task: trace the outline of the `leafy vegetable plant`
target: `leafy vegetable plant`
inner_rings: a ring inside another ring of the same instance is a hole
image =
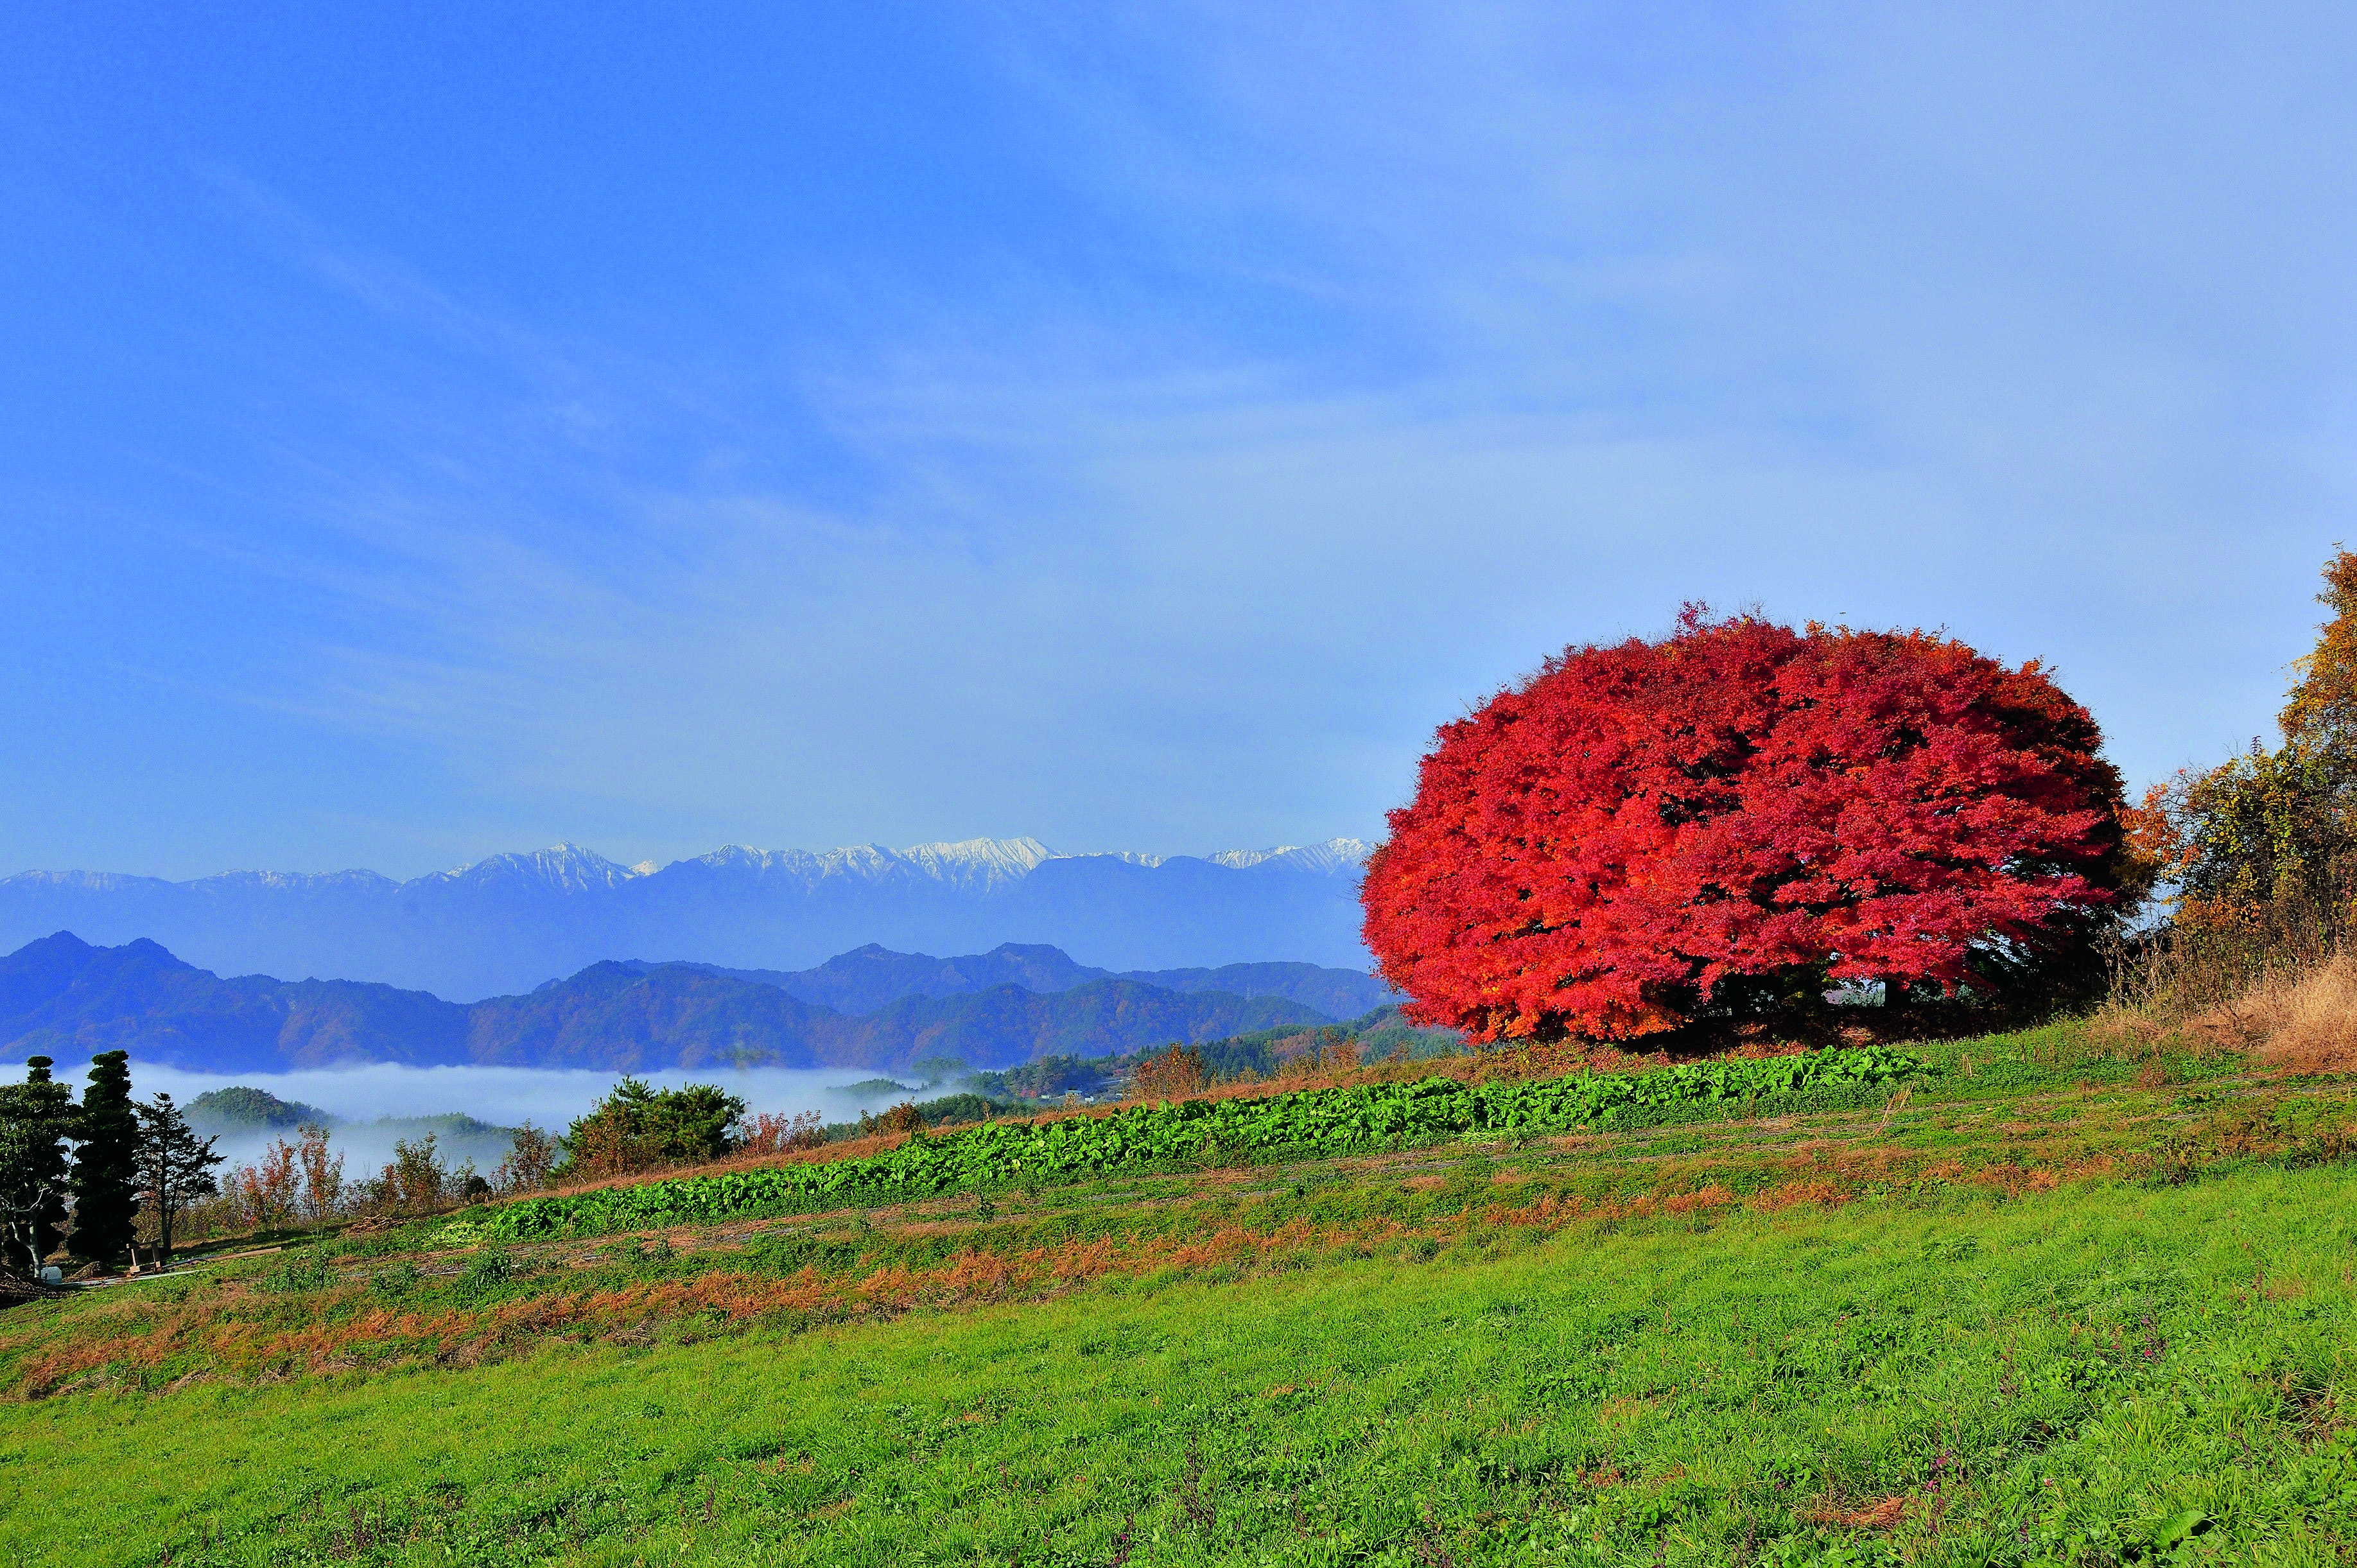
[[[1255,1099],[1197,1099],[1039,1122],[994,1122],[935,1138],[920,1132],[894,1149],[863,1157],[678,1178],[519,1201],[444,1229],[446,1245],[705,1221],[859,1202],[891,1202],[1011,1183],[1078,1180],[1117,1170],[1163,1166],[1276,1152],[1343,1154],[1483,1135],[1507,1139],[1555,1133],[1584,1126],[1629,1126],[1707,1115],[1713,1108],[1794,1101],[1838,1103],[1923,1069],[1919,1058],[1886,1047],[1778,1058],[1690,1063],[1637,1075],[1582,1073],[1555,1079],[1469,1085],[1448,1078],[1302,1091]]]

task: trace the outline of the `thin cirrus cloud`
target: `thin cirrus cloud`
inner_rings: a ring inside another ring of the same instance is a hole
[[[2350,497],[2350,121],[2328,70],[2348,26],[2329,13],[2236,19],[2048,9],[1941,19],[1828,6],[1668,16],[1642,8],[1058,11],[959,14],[960,46],[909,67],[953,76],[973,145],[886,226],[896,187],[756,213],[705,250],[614,221],[565,233],[565,286],[533,291],[512,238],[496,265],[411,212],[370,211],[273,166],[268,138],[203,150],[178,242],[213,258],[213,293],[266,325],[175,371],[217,404],[139,435],[135,481],[46,484],[44,570],[67,596],[113,591],[153,612],[81,661],[66,619],[40,628],[78,712],[54,718],[70,755],[9,802],[16,857],[189,873],[232,862],[413,869],[560,836],[658,859],[729,840],[802,845],[1031,832],[1060,846],[1190,850],[1377,832],[1431,729],[1566,643],[1658,630],[1686,598],[1863,623],[1942,625],[2006,658],[2047,657],[2104,721],[2133,778],[2209,757],[2265,725]],[[759,124],[742,145],[638,148],[630,156],[758,193]],[[169,808],[116,766],[145,723],[176,763]],[[126,547],[242,608],[210,618],[122,560]],[[888,139],[893,102],[844,99],[830,111]]]

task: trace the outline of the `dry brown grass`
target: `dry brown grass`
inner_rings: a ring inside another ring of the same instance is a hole
[[[2093,1020],[2097,1036],[2150,1052],[2184,1048],[2251,1052],[2291,1065],[2294,1058],[2325,1060],[2346,1051],[2350,1031],[2336,1020],[2355,1015],[2342,997],[2357,993],[2357,972],[2350,969],[2357,886],[2328,900],[2293,897],[2244,908],[2187,906],[2167,930],[2115,944],[2109,960],[2108,996]]]
[[[2305,971],[2270,974],[2233,999],[2190,1019],[2188,1030],[2217,1046],[2248,1050],[2270,1065],[2303,1070],[2341,1071],[2357,1069],[2357,958],[2341,950]]]
[[[1851,1508],[1836,1498],[1822,1499],[1801,1511],[1803,1517],[1813,1522],[1837,1525],[1852,1529],[1889,1530],[1896,1527],[1904,1519],[1912,1499],[1901,1493],[1859,1508]]]

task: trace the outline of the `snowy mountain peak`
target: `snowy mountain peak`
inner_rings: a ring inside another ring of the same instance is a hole
[[[873,843],[841,847],[816,854],[798,849],[766,851],[734,843],[666,866],[647,859],[628,866],[568,841],[535,852],[496,854],[403,885],[368,870],[312,874],[232,871],[183,884],[107,873],[29,871],[0,879],[0,886],[24,897],[46,888],[57,894],[127,895],[136,888],[199,887],[212,893],[393,896],[404,886],[506,886],[574,895],[610,890],[693,869],[728,876],[744,875],[805,886],[831,881],[882,882],[906,879],[946,885],[964,892],[986,893],[1019,883],[1049,860],[1111,859],[1148,869],[1159,868],[1174,856],[1125,850],[1070,856],[1026,836],[922,843],[898,850]],[[1218,852],[1200,857],[1229,869],[1278,868],[1330,875],[1354,871],[1372,851],[1369,843],[1342,836],[1318,844]]]
[[[764,851],[733,844],[681,864],[722,873],[751,873],[786,878],[805,885],[846,881],[882,882],[901,879],[938,882],[966,891],[987,891],[1017,882],[1042,863],[1060,856],[1036,838],[981,839],[920,844],[897,850],[875,843],[844,846],[815,854],[800,850]]]
[[[288,974],[381,982],[460,1000],[528,992],[549,978],[620,955],[774,969],[804,967],[865,942],[881,941],[897,952],[985,953],[996,942],[1052,943],[1081,962],[1117,972],[1286,960],[1362,967],[1357,868],[1368,846],[1350,839],[1220,855],[1060,854],[1035,838],[805,851],[729,847],[660,867],[627,866],[571,843],[505,855],[400,883],[361,871],[312,875],[240,872],[188,882],[99,875],[32,873],[0,878],[0,953],[61,930],[108,946],[149,938],[196,966],[229,975]]]
[[[1308,846],[1280,845],[1260,850],[1236,850],[1215,853],[1206,858],[1232,869],[1249,869],[1272,864],[1320,874],[1332,875],[1361,865],[1372,852],[1372,845],[1357,838],[1339,837]]]
[[[540,852],[495,855],[442,875],[441,880],[483,885],[526,886],[568,894],[609,890],[632,879],[637,873],[590,850],[565,841]]]
[[[1018,881],[1045,861],[1058,857],[1053,851],[1035,838],[1026,837],[1016,839],[977,839],[915,845],[899,852],[899,857],[937,879],[963,887],[987,887]]]
[[[1032,836],[929,843],[896,849],[875,843],[844,846],[815,854],[799,850],[766,851],[731,844],[681,864],[719,872],[777,875],[807,884],[842,880],[876,882],[908,877],[946,885],[968,892],[987,892],[1017,884],[1050,860],[1106,858],[1154,870],[1174,857],[1129,850],[1067,855]],[[1319,843],[1219,852],[1201,858],[1233,870],[1268,867],[1329,875],[1354,872],[1372,848],[1363,840],[1340,836]],[[583,851],[572,850],[626,877],[649,875],[642,867],[621,868]]]

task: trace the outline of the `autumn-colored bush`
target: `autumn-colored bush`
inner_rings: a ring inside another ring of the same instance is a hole
[[[921,1131],[925,1125],[924,1115],[913,1101],[902,1101],[877,1114],[861,1113],[860,1125],[863,1133],[897,1133]]]
[[[1829,983],[1881,982],[1894,1003],[1916,991],[2016,996],[2094,972],[2093,948],[2138,874],[2122,836],[2122,790],[2093,720],[2033,662],[2013,669],[1932,633],[1786,628],[1748,615],[1717,621],[1690,606],[1669,638],[1572,649],[1469,717],[1446,725],[1364,876],[1365,936],[1387,980],[1412,996],[1411,1017],[1460,1028],[1480,1042],[1573,1034],[1614,1040],[1675,1027],[1700,1015],[1816,1004]]]
[[[253,1230],[325,1221],[339,1212],[343,1193],[343,1155],[330,1152],[326,1129],[304,1123],[293,1146],[281,1138],[274,1139],[251,1164],[232,1166],[221,1177],[216,1211],[209,1211],[205,1219],[211,1229]]]
[[[244,1230],[290,1227],[298,1219],[301,1187],[296,1152],[281,1138],[264,1150],[253,1164],[232,1167],[221,1181],[221,1196],[231,1202],[235,1220]]]
[[[2345,929],[2357,888],[2357,554],[2342,549],[2326,564],[2320,602],[2333,613],[2319,629],[2316,647],[2296,665],[2300,676],[2277,719],[2284,744],[2273,754],[2258,749],[2203,774],[2188,776],[2168,801],[2169,837],[2179,854],[2180,924],[2253,918],[2267,907],[2307,906]]]
[[[1357,1043],[1349,1039],[1324,1041],[1317,1032],[1313,1031],[1278,1042],[1275,1048],[1279,1058],[1275,1077],[1280,1081],[1314,1079],[1349,1071],[1360,1065]]]
[[[302,1177],[301,1216],[307,1222],[318,1223],[338,1214],[344,1197],[344,1155],[330,1151],[328,1129],[307,1122],[299,1127],[296,1155]]]
[[[527,1192],[546,1185],[560,1161],[562,1151],[558,1141],[528,1119],[517,1127],[510,1151],[494,1172],[490,1181],[493,1190],[502,1195]]]
[[[2341,954],[2357,943],[2357,554],[2343,550],[2327,563],[2319,601],[2331,609],[2277,719],[2283,744],[2270,752],[2255,740],[2249,751],[2206,770],[2189,770],[2150,791],[2130,817],[2135,843],[2159,866],[2169,905],[2169,920],[2124,952],[2115,972],[2107,1022],[2164,1032],[2199,1016],[2203,1036],[2223,1042],[2249,1033],[2237,1020],[2279,1015],[2288,996],[2334,993]]]
[[[1200,1092],[1211,1079],[1203,1054],[1199,1050],[1174,1044],[1160,1052],[1142,1057],[1130,1072],[1129,1098],[1141,1101],[1179,1100]]]
[[[418,1140],[395,1140],[393,1160],[382,1166],[377,1176],[361,1182],[358,1207],[364,1212],[384,1214],[427,1214],[447,1204],[456,1195],[453,1176],[441,1163],[436,1136],[430,1133]]]
[[[760,1113],[747,1121],[736,1152],[748,1155],[764,1155],[821,1148],[827,1142],[823,1119],[817,1112],[805,1112],[791,1117],[776,1113]]]

